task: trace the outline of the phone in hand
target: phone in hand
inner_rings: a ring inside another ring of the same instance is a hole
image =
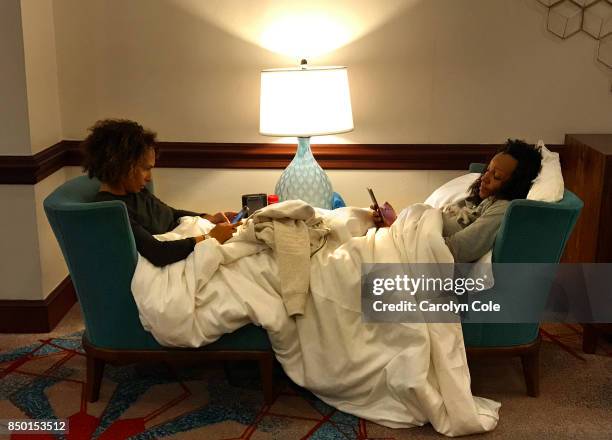
[[[371,188],[366,188],[369,194],[373,204],[373,208],[377,211],[381,218],[382,220],[383,218],[383,213]]]
[[[245,206],[242,207],[242,208],[235,217],[231,220],[231,224],[235,224],[239,222],[241,220],[246,217],[248,212],[248,208]]]
[[[379,205],[375,196],[371,188],[366,188],[369,194],[373,204],[373,207],[378,213],[385,226],[391,226],[395,220],[396,220],[397,216],[393,208],[390,204],[386,202],[381,206]]]

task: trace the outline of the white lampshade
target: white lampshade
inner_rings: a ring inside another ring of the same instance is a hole
[[[289,136],[306,137],[342,133],[352,131],[354,127],[353,122],[347,71],[347,67],[316,67],[312,68],[270,69],[261,71],[260,122],[260,133],[269,136]]]

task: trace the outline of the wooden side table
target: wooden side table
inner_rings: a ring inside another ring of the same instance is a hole
[[[563,262],[576,263],[607,263],[612,262],[612,134],[567,134],[565,140],[566,147],[563,156],[563,167],[565,186],[583,200],[584,206],[573,233],[567,244]],[[583,340],[583,351],[587,353],[595,353],[598,337],[604,332],[612,332],[612,324],[583,324],[584,331]],[[612,291],[609,299],[612,301]]]

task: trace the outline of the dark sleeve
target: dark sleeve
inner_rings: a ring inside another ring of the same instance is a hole
[[[193,250],[196,242],[194,238],[189,238],[170,241],[160,241],[156,239],[143,227],[138,223],[131,221],[130,223],[134,236],[137,249],[139,253],[154,265],[160,267],[185,259]]]
[[[176,223],[180,217],[187,216],[200,216],[201,214],[202,213],[197,213],[192,211],[175,209],[166,204],[159,199],[154,195],[151,192],[151,197],[152,197],[157,201],[155,202],[159,204],[166,207],[172,211],[173,215],[173,219]]]

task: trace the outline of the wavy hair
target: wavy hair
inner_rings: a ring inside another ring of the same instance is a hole
[[[90,133],[81,145],[84,158],[82,166],[90,178],[95,177],[105,183],[113,185],[119,183],[123,178],[127,177],[132,168],[136,165],[148,148],[153,148],[157,156],[158,150],[156,144],[156,133],[146,129],[136,122],[124,119],[107,119],[98,121],[89,129]]]

